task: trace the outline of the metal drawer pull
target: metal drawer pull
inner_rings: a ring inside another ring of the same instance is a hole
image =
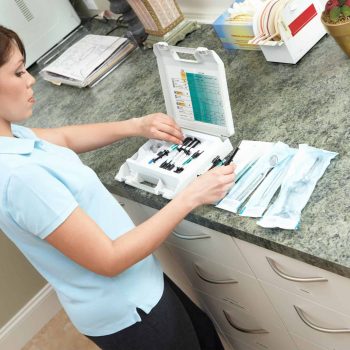
[[[272,258],[268,257],[266,257],[266,259],[273,270],[276,274],[285,279],[290,281],[299,282],[324,282],[329,281],[325,278],[321,277],[308,277],[310,278],[297,277],[288,275],[280,270],[277,266],[277,264]]]
[[[350,329],[330,329],[321,327],[316,325],[307,319],[303,310],[297,306],[295,304],[294,307],[300,318],[306,325],[315,330],[320,332],[329,333],[350,333]]]
[[[211,236],[209,235],[204,234],[202,235],[183,235],[178,233],[174,231],[173,234],[178,238],[188,240],[193,240],[202,239],[211,238]]]
[[[205,281],[206,282],[214,284],[234,284],[239,282],[235,280],[234,279],[220,280],[214,280],[210,279],[207,277],[203,276],[202,272],[201,271],[199,266],[195,263],[193,263],[193,266],[195,271],[199,278]]]
[[[224,315],[227,321],[231,326],[232,327],[238,331],[249,334],[266,334],[270,333],[266,330],[264,329],[246,329],[238,326],[234,324],[230,317],[230,316],[224,309],[223,311]]]

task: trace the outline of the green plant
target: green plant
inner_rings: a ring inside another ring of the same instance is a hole
[[[350,0],[330,0],[326,2],[324,14],[325,12],[326,17],[329,17],[330,22],[335,23],[349,19],[350,19]]]
[[[326,4],[325,11],[325,15],[328,15],[331,22],[335,23],[338,22],[347,17],[350,17],[350,0],[328,0]]]

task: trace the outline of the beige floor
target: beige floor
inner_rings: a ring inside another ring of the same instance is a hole
[[[62,310],[47,324],[37,333],[35,337],[22,348],[22,350],[100,350],[90,340],[78,333],[66,316],[65,312]]]
[[[101,350],[88,339],[77,332],[77,331],[68,319],[64,311],[62,310],[34,336],[34,338],[25,345],[21,350]],[[225,349],[232,349],[230,346],[226,345],[224,339],[222,339]]]

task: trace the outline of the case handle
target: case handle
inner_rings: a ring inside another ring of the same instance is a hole
[[[181,47],[176,47],[171,49],[171,54],[174,60],[182,62],[198,63],[202,62],[202,60],[201,55],[205,55],[209,54],[210,51],[206,48],[200,47],[196,49]],[[181,54],[189,55],[193,56],[194,59],[190,59],[184,58],[181,57]]]
[[[154,186],[147,185],[146,183],[142,183],[133,179],[128,179],[124,182],[130,185],[145,191],[158,195],[160,192],[163,187],[164,189],[164,185],[163,183],[159,178],[157,185],[153,187]]]

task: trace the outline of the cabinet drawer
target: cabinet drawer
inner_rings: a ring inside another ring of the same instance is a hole
[[[331,350],[331,349],[323,347],[320,346],[313,343],[311,343],[305,339],[294,334],[291,334],[292,339],[293,339],[296,344],[298,350]]]
[[[268,326],[267,319],[265,324],[256,320],[260,317],[255,310],[251,310],[251,314],[248,313],[229,306],[225,303],[202,293],[200,293],[200,298],[204,307],[218,325],[222,332],[235,339],[258,349],[271,350],[295,350],[295,346],[287,332],[282,325],[278,328]]]
[[[182,221],[175,229],[173,233],[168,237],[167,242],[178,247],[201,256],[203,256],[210,260],[233,268],[247,274],[254,275],[238,248],[230,236],[220,233],[199,225],[186,221]]]
[[[350,303],[349,299],[350,291],[350,280],[346,278],[305,263],[240,240],[234,239],[252,269],[259,280],[266,281],[273,284],[278,287],[286,290],[320,304],[343,313],[350,315]]]
[[[278,288],[264,281],[263,286],[267,292],[277,311],[282,318],[290,332],[296,335],[322,347],[329,348],[333,350],[349,350],[350,346],[350,317],[310,301],[306,299]]]
[[[190,285],[190,282],[180,265],[176,261],[171,251],[166,244],[163,243],[154,253],[154,254],[160,262],[162,266],[164,273],[180,287],[180,289],[184,289],[183,286],[185,284]]]
[[[228,339],[228,340],[233,347],[233,349],[231,350],[267,350],[264,348],[259,347],[261,348],[254,347],[237,339],[238,338],[233,338],[230,336],[228,336],[226,335]]]
[[[232,237],[215,231],[203,226],[184,220],[175,228],[173,233],[168,238],[166,242],[199,255],[204,256],[213,261],[230,266],[237,270],[250,275],[254,275],[251,269],[243,257]],[[155,214],[158,210],[142,205],[140,205],[143,211],[149,217]]]
[[[124,209],[128,214],[136,226],[143,222],[149,217],[148,214],[140,204],[133,201],[117,195],[113,194],[113,195],[119,203]]]
[[[226,266],[219,264],[213,262],[200,256],[190,253],[174,246],[168,246],[173,253],[174,257],[183,268],[189,279],[193,287],[202,292],[221,300],[229,305],[246,312],[250,314],[254,314],[257,319],[265,324],[278,327],[281,321],[271,304],[264,291],[255,277],[251,277]]]

